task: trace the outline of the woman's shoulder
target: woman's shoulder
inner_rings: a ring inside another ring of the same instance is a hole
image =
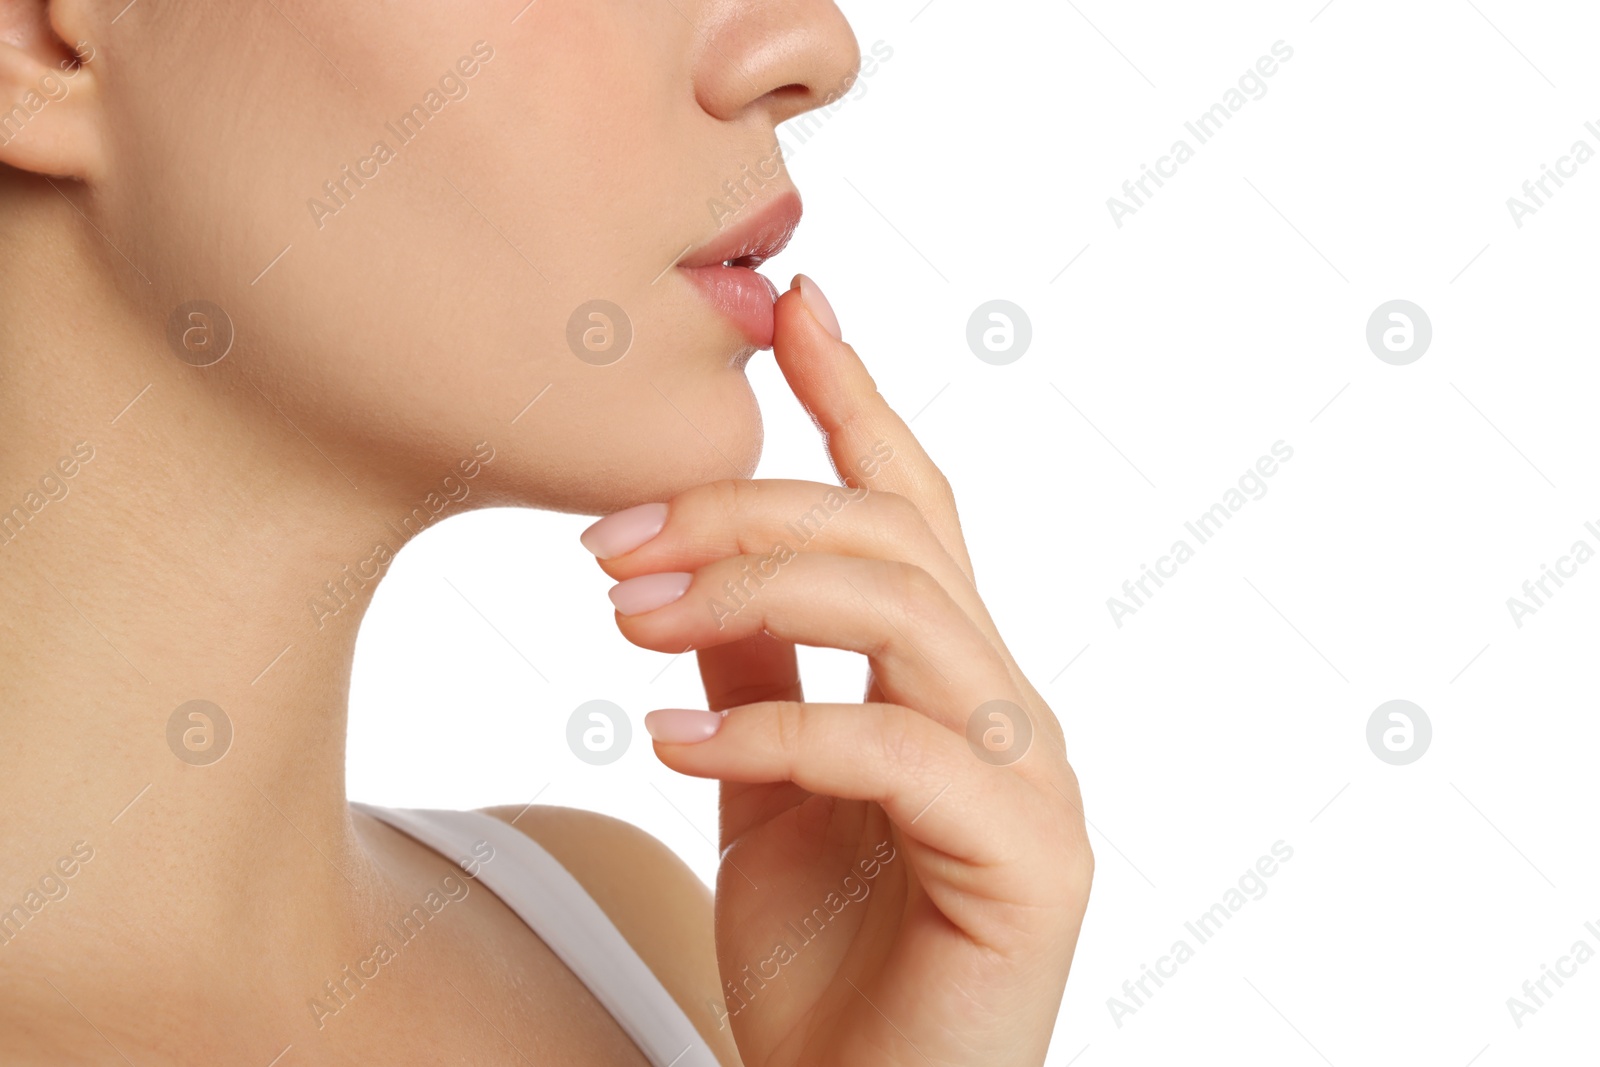
[[[724,1065],[740,1064],[725,1012],[714,940],[713,894],[681,858],[651,834],[626,821],[588,810],[548,805],[482,808],[488,814],[514,827],[540,845],[580,883],[684,1011]]]

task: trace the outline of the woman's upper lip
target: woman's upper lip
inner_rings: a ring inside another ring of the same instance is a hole
[[[736,261],[742,266],[755,267],[780,252],[788,243],[799,223],[802,213],[802,205],[798,193],[788,191],[719,232],[716,236],[684,253],[676,265],[687,268],[710,267]]]

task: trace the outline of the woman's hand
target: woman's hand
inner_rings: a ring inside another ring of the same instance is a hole
[[[614,579],[619,628],[632,643],[668,653],[696,648],[711,711],[662,710],[646,718],[661,761],[685,774],[721,779],[721,863],[717,895],[717,949],[731,1023],[747,1067],[885,1065],[1037,1065],[1043,1062],[1086,907],[1093,864],[1077,784],[1056,718],[1013,661],[977,593],[948,483],[874,386],[814,285],[806,281],[778,301],[775,353],[790,386],[821,429],[843,487],[796,481],[725,481],[597,523],[584,537]],[[795,643],[846,649],[868,656],[870,671],[864,704],[805,704],[796,668]]]

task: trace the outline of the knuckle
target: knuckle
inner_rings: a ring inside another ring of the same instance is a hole
[[[1081,882],[1086,886],[1092,883],[1096,865],[1096,859],[1093,848],[1086,837],[1081,847],[1077,852],[1074,870]]]
[[[1075,883],[1080,883],[1086,887],[1092,879],[1095,866],[1095,860],[1086,818],[1082,805],[1081,792],[1076,777],[1069,768],[1067,773],[1066,790],[1056,789],[1071,810],[1061,812],[1056,827],[1067,838],[1065,852],[1067,877]]]
[[[949,479],[941,469],[931,465],[928,477],[931,495],[937,502],[940,509],[947,512],[959,522],[959,509],[954,487]]]
[[[918,713],[911,709],[898,705],[882,706],[879,714],[874,717],[874,747],[879,757],[900,776],[916,776],[921,774],[928,761],[929,755],[920,741],[921,733],[913,719],[919,718]]]
[[[911,563],[897,562],[894,566],[893,580],[896,588],[896,600],[905,622],[913,626],[933,623],[945,614],[948,597],[941,583],[931,574],[921,567]]]
[[[763,546],[754,534],[759,524],[751,520],[760,514],[764,503],[764,492],[757,481],[746,479],[722,479],[704,487],[710,496],[711,517],[730,531],[733,548],[740,554],[753,554],[763,550]]]
[[[722,479],[703,485],[699,491],[704,492],[710,504],[719,518],[730,518],[740,514],[750,503],[749,495],[753,489],[752,484],[736,479]]]
[[[927,590],[924,583],[931,580],[931,575],[918,565],[910,562],[899,560],[885,561],[888,569],[888,580],[896,595],[896,599],[904,601],[926,594]]]
[[[866,417],[875,406],[887,406],[887,401],[882,395],[869,375],[867,379],[867,387],[872,390],[871,398],[862,403],[850,407],[835,416],[833,428],[836,433],[842,434],[859,425],[870,425]],[[851,354],[855,355],[852,347]]]
[[[1066,851],[1065,864],[1062,874],[1067,899],[1077,901],[1086,906],[1092,886],[1096,864],[1093,848],[1085,835]]]
[[[699,484],[681,491],[669,500],[668,523],[686,528],[697,526],[709,518],[716,519],[726,514],[732,506],[737,488],[737,482],[733,479],[723,479]]]
[[[798,757],[809,720],[806,704],[795,701],[780,701],[772,704],[774,728],[779,752],[791,763]]]
[[[890,491],[879,491],[871,494],[877,513],[878,522],[894,531],[903,535],[928,528],[926,519],[921,510],[912,500],[902,494]]]

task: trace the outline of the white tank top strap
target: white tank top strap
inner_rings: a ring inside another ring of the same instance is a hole
[[[484,812],[388,808],[354,802],[351,806],[391,826],[460,865],[471,863],[477,868],[476,880],[501,900],[527,924],[569,968],[617,1021],[654,1067],[719,1067],[715,1056],[682,1009],[583,887],[547,850],[516,828]],[[473,846],[485,840],[495,849],[492,860],[482,863]]]

